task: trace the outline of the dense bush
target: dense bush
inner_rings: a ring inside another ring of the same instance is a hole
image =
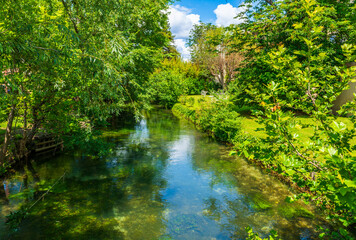
[[[183,74],[182,74],[168,70],[156,72],[151,76],[148,91],[149,100],[154,103],[162,104],[166,107],[171,107],[175,103],[176,103],[180,95],[184,94],[186,91],[184,84],[183,85],[184,78]]]
[[[146,94],[149,101],[151,102],[160,104],[170,108],[176,103],[181,95],[188,95],[201,94],[202,91],[209,91],[214,90],[218,87],[215,83],[206,78],[205,74],[194,64],[177,59],[167,59],[163,61],[162,66],[155,71],[151,76],[146,86]]]
[[[195,110],[193,109],[191,109],[186,106],[183,105],[185,104],[178,103],[173,106],[172,110],[174,114],[184,117],[186,119],[190,120],[194,122],[196,121],[195,114]]]
[[[185,99],[187,106],[179,103],[174,105],[173,109],[172,109],[174,113],[184,117],[194,122],[202,130],[210,133],[212,136],[221,141],[227,142],[231,141],[240,133],[241,129],[241,121],[239,118],[239,114],[229,108],[226,103],[220,102],[205,104],[203,109],[199,110],[195,110],[188,106],[191,98]]]
[[[211,132],[213,136],[222,141],[230,141],[235,138],[235,135],[240,131],[241,127],[241,122],[239,119],[239,114],[233,111],[231,111],[222,104],[216,103],[203,111],[197,113],[197,124],[205,131]]]

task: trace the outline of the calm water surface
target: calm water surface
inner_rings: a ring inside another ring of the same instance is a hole
[[[104,156],[94,156],[83,151],[63,154],[49,160],[37,159],[24,168],[23,171],[4,181],[0,191],[0,239],[232,239],[244,239],[246,235],[244,228],[250,226],[262,236],[267,236],[271,229],[277,230],[283,239],[312,239],[315,233],[316,226],[320,224],[318,215],[309,206],[292,205],[285,203],[284,199],[291,194],[285,186],[242,160],[228,155],[229,149],[196,130],[191,123],[176,118],[171,113],[160,110],[151,112],[145,119],[135,124],[130,124],[112,129],[105,133],[105,140],[114,151]],[[17,209],[23,204],[30,205],[65,173],[65,177],[58,182],[43,199],[30,209],[28,216],[16,230],[10,231],[5,225],[5,216]]]

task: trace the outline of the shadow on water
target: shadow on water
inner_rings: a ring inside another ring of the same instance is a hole
[[[256,231],[265,236],[274,228],[285,239],[314,239],[316,226],[322,224],[312,207],[295,203],[291,205],[284,202],[285,197],[291,194],[287,187],[248,164],[243,160],[228,156],[229,149],[195,130],[190,123],[176,119],[168,112],[161,110],[148,113],[146,119],[134,124],[123,124],[105,130],[103,138],[114,150],[104,156],[94,156],[85,152],[85,148],[76,152],[67,152],[48,161],[37,159],[9,179],[4,180],[0,192],[0,239],[242,239],[247,236],[243,228],[250,226]],[[31,209],[16,231],[12,231],[5,226],[5,216],[22,206],[29,206],[49,190],[48,194]],[[66,171],[65,177],[57,182]]]

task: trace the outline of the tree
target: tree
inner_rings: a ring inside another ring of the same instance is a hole
[[[217,27],[213,25],[200,23],[200,24],[195,26],[191,32],[189,43],[192,50],[191,53],[193,62],[208,70],[213,77],[214,80],[225,90],[229,82],[233,80],[237,72],[237,69],[240,65],[243,59],[242,54],[233,51],[231,47],[232,43],[230,36],[231,32],[229,28]]]
[[[76,132],[89,134],[97,121],[102,121],[113,114],[117,114],[127,107],[135,108],[138,106],[140,85],[147,80],[171,39],[168,29],[167,17],[163,10],[167,9],[169,0],[157,1],[142,0],[134,3],[128,0],[97,2],[89,0],[62,0],[58,1],[46,0],[30,0],[8,1],[2,0],[0,6],[0,55],[1,69],[0,84],[11,90],[5,94],[1,91],[1,110],[8,112],[8,126],[0,154],[0,162],[4,162],[5,157],[10,153],[17,153],[21,157],[37,132],[41,129],[60,135]],[[7,151],[14,134],[12,128],[14,119],[19,119],[24,127],[20,144],[21,151]],[[136,78],[131,77],[140,71]],[[1,74],[8,71],[12,74]]]
[[[332,218],[337,219],[346,227],[355,225],[355,183],[356,171],[352,152],[356,149],[351,140],[355,135],[355,128],[348,129],[343,122],[331,113],[333,102],[342,91],[348,88],[348,83],[354,74],[353,70],[346,65],[355,60],[356,52],[354,35],[355,29],[354,18],[346,13],[346,9],[355,14],[355,4],[350,1],[328,2],[314,0],[292,1],[287,0],[271,2],[264,1],[251,13],[249,21],[240,25],[234,37],[242,39],[235,48],[245,49],[245,64],[241,70],[235,85],[243,90],[236,93],[245,96],[238,99],[255,103],[255,112],[259,118],[259,122],[263,124],[267,137],[257,140],[245,139],[240,147],[243,156],[260,160],[281,174],[294,180],[299,186],[310,190],[304,197],[315,201],[328,210]],[[346,116],[354,123],[356,107],[354,100],[343,107],[339,114]],[[295,117],[299,112],[311,118],[315,124],[304,124]],[[304,141],[297,136],[300,130],[313,132],[310,141]],[[340,230],[341,235],[346,236],[345,230]],[[344,29],[350,30],[347,34]]]
[[[163,59],[161,66],[154,71],[146,85],[146,94],[148,99],[154,103],[158,103],[167,107],[171,107],[178,102],[179,97],[183,95],[190,95],[199,94],[203,91],[211,91],[215,86],[206,82],[199,66],[190,62],[184,62],[181,58]]]
[[[235,96],[236,99],[245,99],[250,105],[253,101],[249,93],[252,88],[255,90],[263,90],[267,84],[274,80],[278,82],[277,78],[278,71],[264,60],[265,56],[273,49],[283,46],[287,52],[292,54],[296,51],[306,51],[307,48],[304,41],[292,35],[294,29],[293,24],[303,21],[308,15],[307,13],[297,12],[295,10],[296,1],[285,2],[283,9],[278,1],[253,1],[249,0],[244,2],[251,7],[243,14],[247,16],[247,20],[234,29],[233,37],[238,39],[234,44],[234,48],[238,51],[243,51],[245,59],[244,63],[244,67],[240,69],[240,77],[236,83],[235,93],[241,96]],[[356,42],[355,35],[355,17],[355,4],[351,1],[316,1],[322,7],[326,7],[328,11],[328,17],[322,18],[319,22],[322,36],[317,41],[318,44],[322,44],[320,50],[325,52],[328,56],[326,60],[332,65],[340,65],[336,59],[344,59],[343,51],[341,47],[344,43],[353,44]],[[304,56],[298,55],[298,60],[303,60]]]

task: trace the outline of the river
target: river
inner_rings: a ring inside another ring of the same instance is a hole
[[[100,155],[88,153],[87,149],[66,152],[55,157],[39,158],[32,161],[20,171],[3,181],[3,185],[0,189],[0,239],[138,239],[243,239],[247,236],[245,228],[249,226],[262,236],[267,236],[273,228],[284,239],[312,239],[316,237],[317,226],[323,224],[319,215],[312,207],[296,203],[290,204],[285,202],[285,198],[292,194],[288,188],[272,177],[261,172],[259,168],[250,165],[245,160],[230,156],[228,147],[215,141],[196,129],[192,124],[184,120],[180,120],[165,110],[154,110],[138,123],[129,123],[109,129],[104,133],[104,139],[110,152]],[[43,195],[46,195],[30,209],[26,218],[11,231],[5,224],[5,216],[18,209],[21,205],[30,206]]]

